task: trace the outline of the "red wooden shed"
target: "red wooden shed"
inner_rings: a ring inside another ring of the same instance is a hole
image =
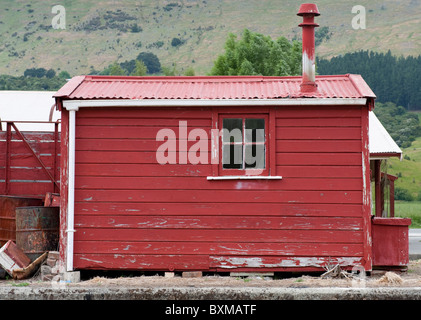
[[[299,14],[304,16],[303,31],[303,77],[127,77],[79,76],[74,78],[55,94],[57,106],[62,112],[61,161],[61,221],[60,252],[68,271],[87,269],[119,269],[169,271],[320,271],[327,264],[340,264],[345,270],[357,266],[372,270],[369,145],[368,138],[369,111],[374,107],[375,96],[360,75],[314,76],[314,15],[318,14],[317,9],[302,7]]]

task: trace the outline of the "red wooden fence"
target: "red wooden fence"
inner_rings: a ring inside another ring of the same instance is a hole
[[[0,194],[27,197],[45,198],[46,192],[59,193],[60,134],[58,122],[54,123],[54,132],[21,132],[16,125],[17,122],[6,122],[6,131],[0,131]]]

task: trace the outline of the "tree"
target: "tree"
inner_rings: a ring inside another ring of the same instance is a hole
[[[187,68],[184,72],[184,76],[195,76],[195,72],[193,68],[194,67],[191,67]]]
[[[290,42],[285,37],[281,37],[274,41],[269,37],[246,29],[243,32],[242,39],[237,40],[237,36],[232,33],[229,34],[225,44],[225,53],[217,58],[211,71],[211,75],[252,75],[275,76],[282,76],[299,75],[301,72],[301,59],[302,53],[301,44],[296,41]]]
[[[68,72],[63,70],[63,71],[60,72],[58,76],[59,78],[64,79],[70,79],[71,77],[71,76]]]
[[[53,69],[49,69],[45,74],[46,77],[50,79],[54,77],[55,77],[56,73]]]
[[[136,64],[135,69],[131,75],[134,76],[144,76],[146,75],[148,70],[146,66],[143,62],[144,61],[136,60]]]
[[[390,134],[391,136],[399,146],[404,148],[409,147],[416,137],[421,136],[421,126],[417,114],[407,112],[402,106],[398,106],[391,102],[384,103],[376,102],[374,112],[379,120]]]
[[[386,53],[379,53],[371,51],[360,51],[351,53],[347,53],[342,56],[333,57],[329,60],[323,59],[316,59],[316,64],[318,73],[327,75],[352,73],[361,75],[376,95],[379,102],[392,102],[409,110],[414,110],[421,109],[421,78],[418,71],[421,70],[421,56],[415,57],[410,56],[406,57],[394,57],[390,50]]]
[[[173,38],[171,42],[171,44],[174,48],[175,47],[179,46],[183,44],[183,41],[178,38]]]
[[[47,71],[45,68],[29,68],[31,69],[26,69],[24,72],[24,76],[27,77],[34,77],[41,78],[45,76]]]
[[[137,56],[136,60],[141,60],[146,66],[149,74],[152,74],[161,72],[161,64],[157,56],[154,54],[150,52],[142,52]]]
[[[110,67],[109,70],[109,75],[125,75],[125,72],[123,68],[115,61]]]
[[[164,66],[162,68],[162,72],[163,72],[165,76],[175,76],[180,75],[180,73],[177,68],[175,63],[172,67],[168,67]]]

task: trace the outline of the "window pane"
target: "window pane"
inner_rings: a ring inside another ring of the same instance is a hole
[[[235,142],[237,143],[242,142],[243,138],[242,137],[242,119],[234,118],[225,118],[227,119],[223,119],[223,142],[229,142],[233,143]]]
[[[253,142],[251,143],[260,142],[264,142],[265,140],[265,120],[263,119],[246,119],[245,122],[245,126],[246,134],[245,132],[246,142]]]
[[[230,144],[228,145],[223,145],[223,156],[222,154],[223,162],[223,168],[226,169],[242,169],[243,167],[242,163],[243,163],[242,145],[238,145]]]
[[[245,145],[245,168],[264,169],[265,167],[265,145],[261,144],[259,145]]]

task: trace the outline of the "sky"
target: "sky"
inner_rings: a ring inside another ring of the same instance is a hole
[[[2,122],[2,130],[5,130],[6,125],[3,121],[49,121],[51,110],[55,102],[53,95],[56,91],[0,91],[0,118]],[[54,124],[38,124],[16,123],[17,128],[21,131],[54,131]],[[56,111],[54,106],[52,121],[55,121],[60,118],[60,111]]]

